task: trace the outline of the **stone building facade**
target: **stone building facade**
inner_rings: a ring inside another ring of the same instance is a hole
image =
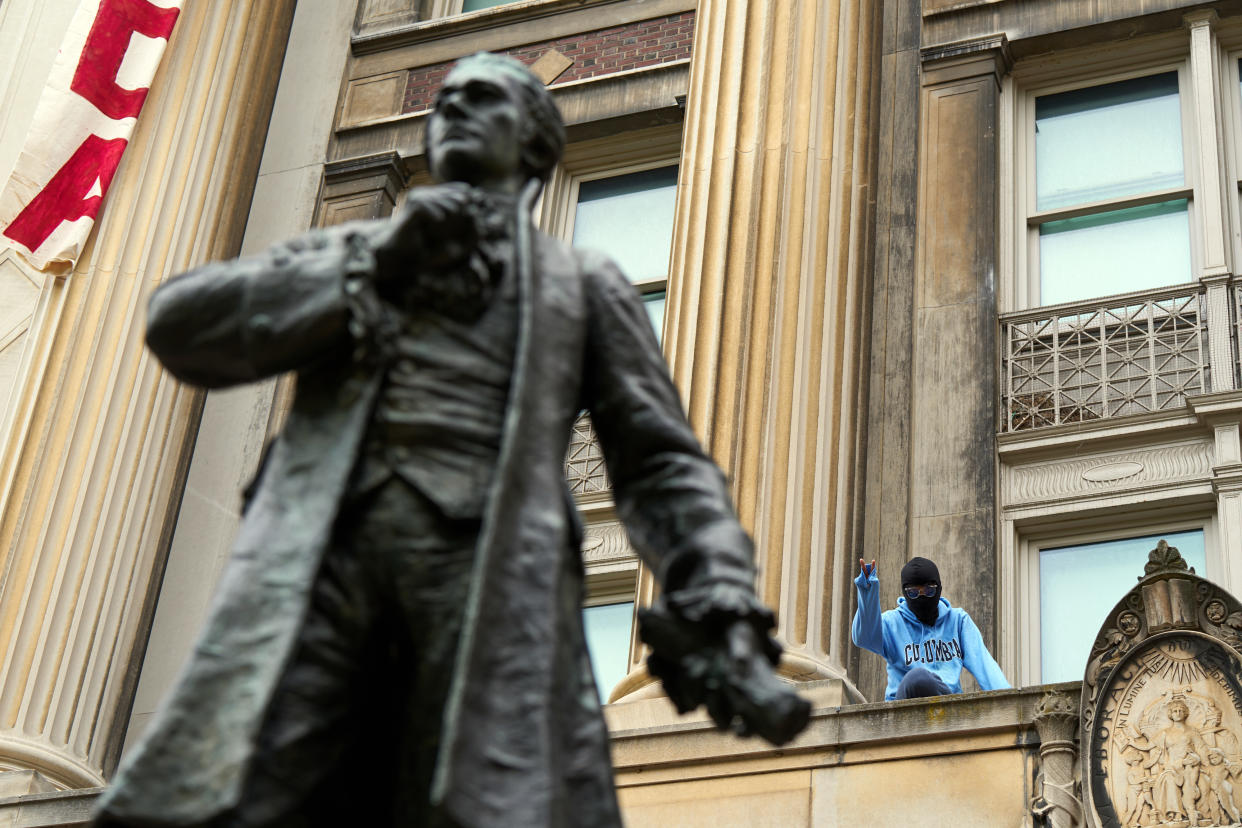
[[[0,818],[16,825],[76,825],[173,679],[193,639],[239,520],[239,494],[289,405],[288,380],[207,395],[174,383],[140,346],[145,300],[151,285],[205,260],[252,252],[311,227],[388,214],[404,189],[427,181],[421,146],[430,93],[455,59],[478,50],[503,51],[531,64],[551,88],[569,124],[569,147],[537,210],[540,226],[569,240],[615,247],[648,305],[695,430],[729,476],[741,518],[758,543],[760,595],[777,610],[788,654],[780,669],[817,703],[809,732],[782,751],[713,732],[702,718],[677,719],[643,670],[629,620],[654,587],[624,542],[588,421],[581,421],[565,469],[589,531],[584,553],[622,806],[630,825],[900,825],[913,808],[959,826],[1034,825],[1065,817],[1037,803],[1036,781],[1054,742],[1074,741],[1074,717],[1043,700],[1049,683],[1074,698],[1098,629],[1158,539],[1168,537],[1209,581],[1242,595],[1242,392],[1239,388],[1242,244],[1242,4],[1234,0],[782,0],[359,0],[348,2],[189,0],[90,244],[71,275],[49,278],[0,253]],[[916,553],[938,561],[950,600],[970,611],[1016,690],[885,705],[882,662],[849,643],[856,559],[876,557],[890,607],[900,564]],[[75,1],[2,0],[0,17],[0,175],[11,167]]]

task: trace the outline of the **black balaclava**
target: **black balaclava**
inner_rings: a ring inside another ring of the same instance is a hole
[[[920,557],[914,557],[901,569],[901,580],[903,595],[905,587],[936,583],[938,587],[934,596],[922,596],[912,599],[906,597],[906,604],[921,622],[930,626],[935,624],[939,614],[939,602],[943,587],[936,564],[930,560]]]

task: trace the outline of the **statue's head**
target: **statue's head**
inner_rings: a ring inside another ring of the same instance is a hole
[[[1189,708],[1182,700],[1174,699],[1167,705],[1167,711],[1169,718],[1176,722],[1185,721],[1189,716]]]
[[[481,52],[460,60],[449,73],[437,95],[427,129],[427,160],[433,176],[441,181],[462,181],[479,186],[504,186],[515,190],[534,177],[546,181],[561,155],[566,140],[562,117],[545,85],[519,61],[503,56]]]

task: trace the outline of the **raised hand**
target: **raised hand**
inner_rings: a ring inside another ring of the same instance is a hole
[[[436,268],[462,260],[474,247],[477,241],[477,232],[474,218],[469,209],[473,196],[470,186],[457,182],[433,186],[421,187],[411,191],[396,211],[389,226],[387,235],[379,243],[377,253],[384,253],[401,258],[415,258],[424,266]]]
[[[872,574],[876,572],[876,562],[874,558],[869,564],[865,563],[864,559],[860,558],[859,563],[862,573],[865,577],[870,578]]]

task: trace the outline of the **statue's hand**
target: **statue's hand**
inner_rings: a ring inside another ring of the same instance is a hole
[[[741,736],[758,735],[775,745],[781,745],[789,741],[806,726],[810,710],[810,704],[798,695],[791,686],[777,678],[772,665],[761,647],[758,633],[750,622],[739,619],[726,630],[727,651],[731,662],[730,678],[725,684],[723,695],[707,701],[709,712],[719,727],[730,727]]]
[[[478,235],[474,217],[469,208],[473,198],[471,188],[459,181],[440,185],[417,188],[409,192],[383,232],[376,246],[379,256],[397,259],[407,265],[411,260],[424,268],[439,269],[465,260],[477,245]],[[381,278],[397,278],[409,272],[408,266],[388,269],[381,273]]]
[[[807,725],[810,703],[798,696],[793,687],[777,678],[774,669],[779,659],[780,646],[765,633],[772,625],[771,615],[758,604],[750,590],[724,584],[663,594],[651,607],[639,612],[640,638],[653,648],[647,664],[651,674],[661,679],[667,694],[682,713],[704,704],[716,725],[723,729],[731,729],[742,735],[759,735],[777,746],[788,742]]]

